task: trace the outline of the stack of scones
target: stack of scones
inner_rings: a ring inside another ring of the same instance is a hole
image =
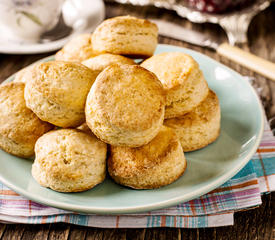
[[[122,16],[106,20],[91,34],[80,35],[68,42],[55,56],[55,61],[35,63],[17,73],[13,82],[0,84],[0,147],[8,153],[25,158],[36,157],[32,166],[32,176],[42,186],[61,192],[78,192],[87,190],[104,181],[107,169],[112,179],[119,184],[137,189],[150,189],[162,187],[175,181],[184,173],[187,165],[184,152],[193,151],[204,147],[216,140],[220,130],[220,110],[219,101],[215,93],[210,90],[197,62],[189,55],[179,52],[170,52],[153,55],[157,45],[158,31],[157,26],[152,22],[129,16]],[[145,59],[139,66],[134,58]]]

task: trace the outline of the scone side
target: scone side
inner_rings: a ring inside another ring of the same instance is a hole
[[[172,135],[167,131],[163,127],[160,134],[148,144],[138,148],[119,147],[111,146],[110,149],[110,154],[108,160],[108,171],[111,177],[119,184],[137,189],[148,189],[157,188],[164,186],[173,182],[183,174],[186,168],[186,160],[180,143],[175,133]],[[158,143],[162,138],[164,142],[162,146],[158,146]],[[164,136],[167,132],[168,136]]]
[[[192,111],[181,117],[177,118],[166,119],[163,124],[174,129],[180,140],[184,151],[187,152],[196,150],[204,147],[215,141],[218,137],[220,133],[221,112],[218,98],[214,92],[211,89],[206,99],[197,107]]]
[[[48,187],[56,191],[65,192],[76,192],[88,190],[100,183],[105,179],[107,146],[94,137],[81,131],[73,129],[60,129],[47,133],[36,142],[35,149],[36,157],[32,169],[32,173],[37,182],[43,186]]]
[[[21,82],[12,82],[0,85],[0,138],[1,138],[0,142],[1,148],[5,151],[10,153],[14,155],[26,158],[31,157],[34,153],[34,145],[36,141],[39,137],[53,128],[51,124],[41,121],[31,110],[26,107],[24,96],[24,90],[25,84]]]
[[[33,156],[34,154],[34,146],[27,144],[21,144],[17,143],[11,139],[7,137],[0,134],[0,148],[4,151],[12,155],[23,158],[29,158]]]
[[[92,38],[94,49],[100,52],[107,52],[117,54],[134,56],[147,57],[152,56],[157,45],[157,40],[158,30],[156,25],[146,20],[140,19],[134,17],[126,16],[121,16],[119,17],[111,18],[106,20],[100,25],[97,28],[94,32]]]

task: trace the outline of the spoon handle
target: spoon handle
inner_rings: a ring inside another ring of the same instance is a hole
[[[223,43],[217,48],[217,52],[218,54],[227,58],[258,73],[270,79],[271,80],[275,81],[275,64],[271,62],[245,51],[237,47],[229,45],[228,43]]]

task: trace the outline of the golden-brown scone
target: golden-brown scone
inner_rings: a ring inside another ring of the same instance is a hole
[[[12,82],[6,84],[0,85],[0,148],[9,153],[17,156],[26,158],[30,157],[34,155],[34,146],[37,139],[45,133],[54,127],[50,124],[42,121],[29,109],[26,106],[24,98],[24,88],[25,84],[17,82],[17,83]]]
[[[206,97],[208,93],[208,86],[202,72],[199,68],[199,66],[195,60],[190,56],[186,54],[178,52],[171,52],[169,53],[164,53],[158,54],[144,61],[141,66],[151,71],[157,75],[167,93],[167,100],[165,114],[165,118],[173,118],[181,116],[190,111],[200,104]]]
[[[64,61],[72,61],[81,62],[87,59],[97,55],[99,54],[93,49],[92,42],[92,35],[90,34],[81,34],[71,39],[62,49],[57,52],[55,56],[55,60]]]
[[[26,83],[26,81],[31,77],[27,76],[30,74],[31,70],[31,68],[35,65],[31,65],[22,69],[18,72],[16,74],[13,82],[19,82]]]
[[[84,113],[86,98],[89,91],[96,77],[94,73],[87,67],[79,63],[73,62],[52,61],[38,64],[31,70],[31,77],[27,82],[25,88],[25,93],[26,105],[41,119],[60,127],[77,127],[85,121],[85,113]]]
[[[106,172],[106,158],[107,148],[106,144],[94,137],[83,132],[73,129],[61,129],[59,130],[52,131],[40,137],[35,145],[35,159],[32,168],[32,175],[34,178],[41,186],[48,187],[56,191],[63,192],[78,192],[87,190],[102,182],[104,180]]]
[[[186,160],[179,140],[173,130],[167,127],[163,126],[157,136],[148,144],[138,148],[120,147],[110,146],[110,155],[108,159],[108,171],[110,175],[117,183],[137,189],[147,189],[158,188],[170,184],[179,178],[184,172],[186,168]]]
[[[157,134],[163,123],[165,102],[165,95],[161,84],[155,75],[147,70],[137,65],[112,65],[100,73],[90,91],[87,98],[85,111],[86,115],[86,121],[89,127],[95,135],[103,141],[112,145],[121,146],[137,147],[145,144],[152,140]]]
[[[106,20],[99,25],[94,32],[92,37],[93,47],[96,51],[102,52],[106,52],[115,54],[128,55],[135,57],[148,57],[152,56],[154,52],[157,45],[158,29],[156,25],[150,21],[129,16],[121,16],[112,18]]]
[[[184,151],[193,151],[202,148],[215,141],[219,135],[220,131],[220,109],[219,102],[218,98],[214,92],[210,90],[208,95],[206,99],[197,107],[193,111],[188,113],[180,118],[167,119],[164,123],[165,125],[174,129],[181,142]]]
[[[88,59],[82,62],[82,64],[88,67],[96,73],[97,75],[107,67],[111,65],[116,64],[120,65],[125,64],[133,65],[136,64],[133,59],[128,58],[123,56],[106,53],[107,54],[102,54]]]

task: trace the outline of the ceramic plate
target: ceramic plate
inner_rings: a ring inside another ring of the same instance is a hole
[[[221,132],[219,138],[213,143],[203,149],[186,154],[187,164],[187,169],[183,176],[175,182],[167,186],[154,190],[133,190],[116,184],[108,178],[103,183],[88,191],[80,193],[59,193],[43,187],[36,183],[31,174],[31,170],[32,160],[21,159],[0,151],[0,181],[7,186],[27,198],[43,204],[55,207],[79,212],[108,214],[113,213],[131,213],[162,208],[177,204],[200,196],[214,189],[236,174],[240,169],[244,167],[256,150],[261,138],[263,130],[263,113],[261,104],[254,90],[251,86],[242,76],[208,57],[197,52],[182,48],[166,45],[159,45],[155,53],[176,51],[188,53],[198,62],[208,82],[210,88],[216,92],[220,101],[221,109]],[[7,81],[11,81],[14,77],[10,77]],[[47,57],[44,61],[51,59]]]

